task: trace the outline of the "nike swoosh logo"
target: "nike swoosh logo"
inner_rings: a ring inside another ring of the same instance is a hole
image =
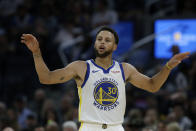
[[[95,73],[101,71],[99,70],[93,70],[92,73]]]

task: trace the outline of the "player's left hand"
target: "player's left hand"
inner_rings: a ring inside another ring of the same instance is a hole
[[[190,53],[191,52],[186,52],[184,53],[180,53],[175,55],[169,60],[167,64],[168,64],[168,66],[172,69],[176,67],[177,65],[181,63],[181,61],[189,57]]]

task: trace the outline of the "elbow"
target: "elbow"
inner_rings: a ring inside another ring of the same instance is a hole
[[[52,84],[50,72],[47,72],[47,73],[40,75],[39,73],[38,76],[39,80],[41,84]]]
[[[43,84],[51,84],[51,82],[47,80],[41,79],[39,79],[40,83]]]
[[[52,83],[49,78],[45,78],[47,77],[43,78],[39,77],[39,80],[41,84],[52,84]]]
[[[155,93],[159,91],[159,88],[153,87],[150,91],[151,93]]]
[[[155,93],[159,91],[160,87],[156,86],[153,80],[154,79],[150,79],[150,91],[151,93]]]

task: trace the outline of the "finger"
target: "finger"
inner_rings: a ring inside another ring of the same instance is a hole
[[[186,55],[188,56],[184,56],[183,55],[182,60],[188,58],[190,56]]]
[[[187,57],[189,54],[190,56],[190,52],[184,52],[186,53],[181,53],[176,55],[176,58],[179,59],[183,59]]]
[[[181,60],[173,60],[172,64],[177,64],[181,63]]]
[[[182,54],[178,54],[177,53],[176,58],[181,58],[185,56],[188,56],[188,53],[180,53]]]
[[[21,39],[26,39],[27,41],[28,37],[25,33],[24,35],[21,36]]]
[[[180,53],[180,55],[190,55],[190,52],[183,52],[185,53]]]
[[[31,37],[35,37],[31,34],[22,34],[22,37],[28,38]]]
[[[22,43],[26,44],[26,41],[25,40],[21,40],[21,44]]]
[[[187,56],[190,55],[190,52],[183,52],[185,53],[181,53]]]
[[[25,36],[21,36],[21,39],[25,39]]]
[[[21,40],[21,44],[22,43],[26,45],[29,45],[29,43],[25,40]]]
[[[23,37],[27,36],[27,34],[22,34]]]
[[[35,37],[31,34],[25,34],[25,36],[30,37]]]

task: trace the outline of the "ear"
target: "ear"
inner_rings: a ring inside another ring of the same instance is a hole
[[[117,44],[114,43],[113,50],[114,52],[117,48]]]

